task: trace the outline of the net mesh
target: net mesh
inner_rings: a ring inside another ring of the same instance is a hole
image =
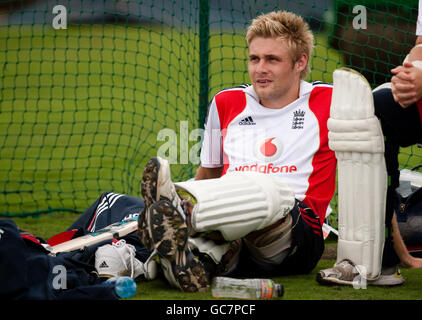
[[[0,216],[34,215],[61,210],[82,212],[105,190],[139,196],[140,180],[143,168],[149,158],[158,154],[167,157],[172,164],[172,177],[175,182],[192,178],[199,163],[201,132],[209,100],[219,90],[248,82],[245,28],[257,14],[285,8],[305,17],[315,34],[316,44],[311,63],[312,72],[306,80],[332,82],[332,72],[343,65],[354,68],[365,75],[373,87],[389,80],[391,68],[401,63],[414,41],[417,2],[375,1],[269,1],[199,0],[148,1],[68,0],[59,1],[7,0],[0,4]],[[421,149],[414,146],[401,150],[400,166],[408,168],[421,163]],[[355,5],[364,5],[367,9],[367,29],[353,29],[353,21],[357,14],[352,12]],[[332,204],[335,218],[336,196]]]

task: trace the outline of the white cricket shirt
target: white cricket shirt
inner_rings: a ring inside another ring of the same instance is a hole
[[[327,121],[329,117],[332,91],[332,85],[316,82],[312,84],[301,80],[299,99],[280,109],[272,109],[262,106],[252,86],[246,85],[224,90],[215,95],[209,107],[201,153],[201,166],[210,168],[224,166],[223,175],[227,172],[234,171],[255,171],[283,178],[295,192],[297,199],[302,201],[311,208],[319,216],[322,224],[329,207],[329,203],[335,191],[335,178],[336,160],[334,152],[328,148],[328,136]]]

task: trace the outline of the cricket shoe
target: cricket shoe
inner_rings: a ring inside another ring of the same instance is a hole
[[[126,243],[124,239],[118,240],[120,241],[115,240],[110,244],[103,245],[98,248],[95,253],[95,267],[100,277],[106,277],[129,276],[135,279],[141,275],[145,275],[146,273],[144,264],[135,257],[136,250],[134,246]],[[149,269],[152,270],[154,268],[150,262]]]
[[[177,208],[185,219],[185,215],[182,206],[182,201],[177,193],[174,185],[171,179],[170,165],[169,165],[168,161],[160,157],[154,157],[149,160],[144,169],[141,185],[141,193],[147,207],[151,206],[155,202],[163,198],[170,200],[173,206]]]
[[[141,184],[141,192],[145,205],[143,212],[139,215],[138,222],[138,232],[141,242],[148,248],[154,247],[154,245],[151,241],[151,237],[149,236],[145,222],[145,215],[149,207],[161,199],[168,199],[182,216],[185,221],[186,217],[182,206],[182,202],[177,193],[174,185],[171,179],[170,167],[168,161],[160,157],[152,157],[147,163],[144,169]]]
[[[331,285],[335,284],[346,285],[360,285],[364,279],[362,279],[361,271],[352,261],[345,259],[335,264],[333,268],[326,269],[319,271],[316,277],[317,282],[324,285]],[[404,283],[404,279],[400,273],[399,269],[395,267],[391,268],[383,268],[379,277],[375,280],[366,280],[366,284],[373,286],[396,286]]]
[[[396,266],[388,268],[382,268],[382,270],[381,274],[379,278],[375,280],[368,280],[368,285],[377,286],[395,286],[402,285],[405,281],[402,275],[401,274],[400,269]]]
[[[176,287],[185,292],[194,292],[207,290],[209,286],[209,279],[203,263],[190,250],[188,244],[188,230],[184,214],[177,209],[168,199],[162,199],[155,202],[143,211],[141,217],[141,224],[139,230],[141,240],[147,249],[158,255],[164,275],[171,285]]]

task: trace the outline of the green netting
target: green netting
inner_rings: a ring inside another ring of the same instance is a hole
[[[312,72],[307,80],[332,81],[332,70],[342,66],[349,66],[363,73],[374,87],[389,79],[389,69],[400,63],[413,42],[418,1],[406,1],[399,5],[394,1],[265,1],[205,0],[143,1],[71,0],[55,1],[5,0],[0,5],[0,216],[30,215],[61,210],[82,212],[105,190],[139,196],[140,179],[146,160],[160,152],[171,159],[173,180],[184,180],[193,177],[199,161],[200,135],[209,99],[222,88],[248,83],[245,29],[255,15],[277,9],[286,9],[302,15],[310,24],[316,36],[316,46],[311,62]],[[353,6],[358,4],[367,6],[368,25],[366,30],[353,30]],[[409,168],[421,162],[421,151],[415,146],[401,150],[401,166]],[[67,9],[67,29],[53,29],[53,8],[60,4]],[[332,205],[336,209],[336,197]]]

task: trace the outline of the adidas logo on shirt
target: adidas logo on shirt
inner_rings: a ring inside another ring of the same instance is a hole
[[[104,261],[100,264],[99,268],[108,268],[109,267],[106,262],[107,261]]]
[[[253,120],[251,116],[250,116],[248,117],[247,117],[243,119],[239,122],[239,125],[256,125],[256,124]]]

